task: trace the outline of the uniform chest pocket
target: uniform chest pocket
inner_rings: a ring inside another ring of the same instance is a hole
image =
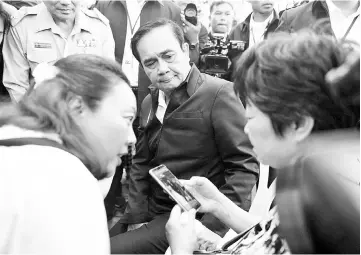
[[[56,49],[52,48],[30,48],[27,53],[27,58],[32,72],[33,72],[37,65],[44,62],[49,64],[53,64],[57,61],[58,57],[57,54]]]

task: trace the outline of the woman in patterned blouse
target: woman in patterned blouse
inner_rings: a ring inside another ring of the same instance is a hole
[[[259,161],[264,164],[279,169],[292,165],[307,152],[307,143],[311,135],[320,131],[324,131],[355,127],[359,119],[359,113],[335,95],[331,86],[325,79],[326,74],[331,70],[340,66],[350,52],[332,38],[325,36],[318,35],[311,31],[305,31],[295,35],[276,34],[245,52],[237,64],[235,90],[246,104],[246,115],[248,119],[245,130],[253,146],[254,151]],[[236,245],[226,253],[245,254],[282,254],[290,252],[283,237],[279,235],[277,211],[275,206],[270,212],[268,219],[262,220],[239,208],[223,195],[204,177],[194,177],[190,180],[183,183],[191,190],[202,205],[199,211],[213,214],[237,233],[245,232]],[[194,219],[195,211],[181,212],[179,207],[175,206],[166,227],[168,240],[173,254],[192,254],[197,244],[197,238],[194,228]]]

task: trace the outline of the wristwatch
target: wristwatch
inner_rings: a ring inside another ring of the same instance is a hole
[[[194,43],[190,43],[189,48],[191,50],[195,50],[198,44],[198,42]]]

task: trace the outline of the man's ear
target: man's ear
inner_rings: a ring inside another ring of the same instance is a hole
[[[305,140],[311,133],[314,126],[314,120],[312,117],[306,116],[307,117],[303,117],[301,121],[299,123],[295,124],[294,123],[294,128],[295,140],[299,142]]]
[[[189,44],[188,43],[184,43],[182,46],[182,50],[189,58]]]
[[[69,111],[72,116],[74,116],[78,117],[83,115],[84,114],[85,106],[84,102],[81,98],[81,97],[74,95],[72,95],[68,97],[67,102]]]

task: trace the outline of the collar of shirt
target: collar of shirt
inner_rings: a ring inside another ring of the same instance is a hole
[[[41,3],[41,7],[39,12],[37,16],[37,32],[43,31],[44,30],[51,29],[53,33],[57,34],[62,35],[62,32],[59,27],[55,23],[51,14],[48,10],[44,3]],[[91,32],[92,28],[88,25],[91,25],[87,21],[84,13],[79,9],[76,14],[75,19],[75,23],[71,35],[78,33],[80,33],[82,29]]]
[[[166,97],[164,92],[160,90],[159,89],[158,100],[158,107],[161,107],[166,108],[167,106]]]
[[[63,144],[63,143],[59,135],[55,133],[49,133],[43,132],[24,129],[13,125],[6,125],[2,127],[1,126],[0,139],[3,140],[17,138],[44,138],[58,142],[59,144]]]
[[[357,11],[347,16],[344,15],[341,9],[336,6],[331,0],[326,0],[327,8],[328,8],[331,25],[334,34],[337,39],[339,39],[343,38],[349,28],[353,22],[353,21],[360,13],[360,5],[357,10]],[[358,18],[351,29],[346,39],[347,39],[355,41],[359,43],[359,36],[357,31],[359,30],[360,23],[359,18]]]
[[[262,26],[266,29],[269,24],[270,24],[273,19],[274,15],[274,12],[272,12],[272,13],[265,21],[261,22],[256,22],[254,21],[254,17],[253,13],[251,14],[250,23],[250,29],[252,29],[253,28],[255,24],[261,26],[262,23]]]
[[[167,108],[169,101],[169,99],[167,103],[166,100],[166,96],[164,92],[160,90],[159,89],[158,96],[158,106],[156,112],[156,116],[161,123],[163,123],[164,118]],[[182,89],[183,86],[187,86],[191,72],[192,71],[190,71],[187,77],[176,89]]]
[[[274,12],[272,12],[272,13],[265,21],[261,22],[255,22],[254,19],[253,13],[251,14],[249,26],[249,32],[250,30],[249,37],[249,47],[251,47],[255,44],[263,40],[266,33],[266,31],[269,25],[273,19],[274,17]]]
[[[338,16],[341,15],[346,18],[350,18],[352,19],[356,17],[356,16],[360,14],[360,5],[357,10],[357,11],[353,13],[348,16],[345,16],[340,8],[339,8],[330,0],[326,0],[326,3],[329,11],[330,19],[333,20],[337,20],[336,17],[340,17]]]

